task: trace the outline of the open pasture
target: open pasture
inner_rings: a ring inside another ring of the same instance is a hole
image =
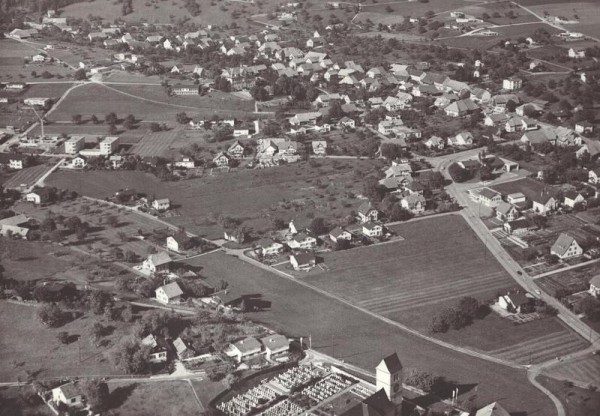
[[[270,309],[246,314],[248,319],[261,322],[276,330],[293,337],[303,336],[305,340],[311,334],[313,348],[372,372],[382,356],[396,350],[404,365],[432,372],[463,385],[477,383],[477,391],[466,388],[467,393],[461,395],[461,399],[474,395],[481,406],[492,401],[500,400],[507,410],[515,412],[538,412],[545,415],[553,413],[554,408],[549,399],[527,382],[525,372],[474,358],[437,345],[400,330],[393,326],[304,286],[298,282],[280,277],[268,271],[252,266],[222,252],[217,252],[191,259],[187,262],[201,268],[200,275],[225,279],[229,284],[228,289],[237,294],[255,294],[272,303]]]
[[[539,15],[544,16],[547,12],[548,16],[564,18],[568,20],[579,22],[575,24],[567,24],[561,25],[567,30],[573,32],[580,32],[586,35],[596,37],[600,36],[600,4],[596,1],[582,2],[555,2],[547,0],[541,4],[526,6]]]
[[[395,2],[380,2],[384,4],[373,3],[373,4],[363,2],[361,9],[362,11],[372,13],[379,13],[383,16],[393,15],[397,15],[397,19],[404,16],[417,17],[424,17],[428,11],[432,11],[436,14],[445,14],[466,6],[481,3],[485,1],[449,0],[431,0],[427,2],[408,1],[404,0]],[[390,6],[393,10],[390,12],[388,8]],[[400,19],[395,23],[401,23]],[[373,21],[376,25],[379,22]]]
[[[20,240],[10,240],[3,237],[0,241],[0,249],[4,254],[2,264],[4,271],[4,275],[13,279],[25,281],[51,278],[70,268],[71,266],[69,262],[73,258],[70,256],[57,256],[53,254],[59,251],[64,253],[65,249],[45,243]]]
[[[308,276],[305,280],[318,287],[345,298],[368,310],[411,326],[419,330],[425,330],[433,314],[446,306],[451,306],[464,296],[473,296],[483,300],[491,299],[496,292],[516,286],[514,282],[471,230],[460,216],[451,215],[414,222],[392,227],[393,231],[403,237],[403,241],[351,250],[328,253],[322,255],[329,271]]]
[[[143,91],[138,91],[139,87],[131,87],[130,93],[112,87],[96,85],[86,85],[72,91],[53,113],[51,118],[56,121],[70,121],[73,114],[80,114],[85,117],[89,117],[93,114],[104,115],[113,112],[119,117],[124,117],[131,113],[138,119],[145,121],[167,122],[174,121],[177,113],[184,112],[191,117],[210,117],[221,108],[215,103],[213,107],[210,101],[204,101],[204,108],[198,107],[199,103],[180,104],[144,97]],[[247,111],[225,109],[218,114],[222,117],[229,117],[234,116],[241,117],[249,114],[253,109],[251,108]],[[244,102],[245,106],[251,105],[252,101]]]
[[[11,304],[5,301],[0,301],[0,330],[2,334],[11,334],[0,338],[0,382],[16,381],[17,377],[25,378],[27,369],[41,379],[52,377],[69,377],[85,375],[99,375],[120,374],[120,371],[111,365],[106,356],[106,349],[92,345],[88,338],[88,331],[95,318],[90,315],[84,315],[58,328],[48,328],[39,321],[36,316],[36,306]],[[114,342],[126,335],[126,328],[129,324],[113,321],[114,331],[107,338]],[[61,331],[65,331],[78,340],[65,345],[60,343],[56,335]]]

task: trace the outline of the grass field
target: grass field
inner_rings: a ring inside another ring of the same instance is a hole
[[[363,202],[351,195],[362,193],[362,178],[373,169],[379,169],[379,162],[368,160],[351,160],[339,161],[323,160],[312,166],[304,162],[266,169],[252,170],[241,170],[177,182],[161,182],[153,176],[141,172],[123,171],[54,172],[48,179],[46,183],[60,188],[74,190],[81,194],[99,198],[105,198],[121,188],[130,187],[158,198],[168,197],[176,206],[181,216],[167,218],[173,225],[184,226],[189,231],[206,235],[210,238],[220,238],[223,230],[216,224],[216,218],[219,214],[236,217],[244,221],[245,225],[259,232],[270,229],[271,219],[277,217],[287,220],[315,215],[340,221]]]
[[[59,247],[44,243],[19,240],[8,240],[3,237],[0,241],[0,251],[4,254],[2,264],[4,271],[4,275],[19,280],[33,280],[50,278],[70,268],[69,257],[57,257],[52,254],[59,251]]]
[[[461,397],[478,396],[474,399],[480,407],[492,401],[499,400],[510,411],[527,411],[531,414],[549,415],[554,413],[554,408],[547,398],[527,382],[525,372],[494,364],[464,355],[436,345],[399,330],[390,325],[287,279],[248,265],[237,259],[220,252],[191,259],[190,264],[201,267],[201,275],[222,277],[229,282],[229,290],[239,294],[261,294],[264,300],[272,302],[271,309],[260,312],[248,313],[248,318],[262,322],[274,329],[295,337],[312,335],[313,348],[371,371],[384,355],[397,351],[404,365],[430,371],[462,384],[464,390],[470,390]],[[477,392],[466,386],[472,383],[477,385]]]
[[[56,83],[48,82],[50,83],[30,84],[27,90],[20,96],[24,98],[33,97],[45,97],[52,98],[56,101],[74,84],[70,83]]]
[[[597,415],[600,404],[600,392],[587,390],[576,386],[572,386],[563,382],[542,376],[538,378],[538,381],[556,395],[562,403],[565,408],[566,416],[590,416]]]
[[[51,166],[43,164],[20,170],[3,184],[2,185],[5,189],[16,188],[20,187],[24,184],[29,187],[36,183],[51,167]]]
[[[218,112],[221,117],[228,117],[235,116],[240,117],[248,115],[254,109],[249,107],[253,102],[244,102],[244,107],[249,109],[243,111],[220,108],[216,100],[211,108],[211,101],[205,100],[203,104],[204,108],[200,108],[200,102],[196,103],[180,104],[144,97],[142,92],[138,92],[138,87],[130,87],[130,93],[98,85],[85,85],[71,92],[52,114],[51,118],[55,121],[70,121],[73,114],[82,114],[85,118],[95,114],[99,116],[114,112],[120,117],[124,117],[129,114],[133,114],[137,119],[162,122],[169,121],[174,121],[177,113],[184,112],[191,117],[210,117]]]
[[[201,413],[204,409],[195,399],[191,383],[183,380],[152,382],[141,382],[135,383],[112,380],[109,384],[110,398],[110,415],[137,416],[150,416],[154,415],[169,416],[195,416]]]
[[[0,333],[11,336],[0,336],[0,381],[14,381],[19,377],[25,380],[26,370],[32,372],[40,378],[64,376],[121,374],[107,360],[104,349],[93,346],[89,341],[87,334],[88,329],[95,318],[91,316],[85,315],[59,328],[48,328],[38,321],[35,315],[36,307],[12,304],[5,301],[0,301]],[[80,342],[73,342],[67,345],[62,344],[56,339],[57,332],[66,331],[71,335],[80,336]],[[106,338],[113,342],[123,337],[126,333],[122,323],[113,322],[114,332]],[[79,358],[81,353],[81,363]]]

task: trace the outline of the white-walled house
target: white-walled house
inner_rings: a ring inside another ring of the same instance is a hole
[[[383,228],[381,224],[370,221],[368,222],[363,224],[362,231],[363,235],[367,236],[368,237],[381,237],[383,234]]]
[[[166,304],[180,303],[183,292],[177,282],[172,282],[168,284],[160,287],[155,290],[155,294],[157,301],[161,303]]]
[[[583,250],[575,238],[570,235],[566,233],[561,233],[556,241],[552,246],[550,250],[551,254],[555,255],[561,259],[565,259],[570,258],[577,257],[583,254]]]
[[[57,405],[62,403],[68,407],[81,406],[83,399],[83,395],[77,385],[73,382],[70,382],[52,389],[52,401]]]
[[[235,358],[240,362],[245,359],[252,357],[260,353],[262,348],[260,343],[256,339],[252,337],[248,337],[246,338],[231,344],[228,347],[225,351],[225,354],[230,357]]]

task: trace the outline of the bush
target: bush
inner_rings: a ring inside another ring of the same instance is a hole
[[[46,325],[50,327],[58,327],[63,323],[65,318],[65,314],[59,306],[55,304],[47,304],[40,307],[37,311],[37,316],[40,321]]]

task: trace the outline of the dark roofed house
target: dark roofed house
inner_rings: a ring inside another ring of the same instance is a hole
[[[531,303],[531,299],[523,292],[518,292],[514,293],[510,293],[506,295],[501,295],[498,300],[498,304],[501,308],[513,313],[521,313],[525,312],[525,307]]]
[[[52,401],[58,406],[61,402],[68,407],[78,406],[82,405],[83,395],[78,385],[74,382],[70,382],[52,389]]]
[[[179,286],[177,282],[172,282],[164,286],[162,286],[155,290],[156,298],[158,301],[164,304],[179,303],[183,294],[181,287]]]
[[[341,416],[396,416],[397,414],[395,405],[391,402],[386,394],[385,390],[381,389],[361,402],[344,412]]]
[[[367,201],[360,205],[358,209],[358,215],[361,222],[364,223],[371,221],[378,221],[378,210],[373,207],[370,201]]]
[[[168,253],[164,252],[161,252],[149,255],[147,259],[143,263],[141,267],[151,273],[156,273],[165,272],[169,271],[172,260]]]
[[[290,256],[290,262],[295,270],[308,270],[316,265],[316,256],[312,253],[297,253]]]
[[[555,255],[561,259],[565,259],[579,256],[584,253],[582,248],[574,237],[566,233],[561,233],[554,244],[552,246],[550,250],[551,254]]]

